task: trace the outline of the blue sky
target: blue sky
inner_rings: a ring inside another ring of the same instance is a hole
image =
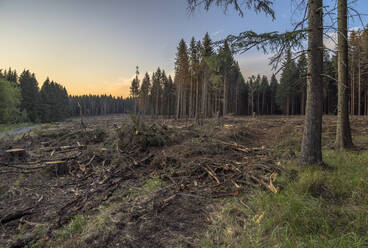
[[[20,71],[26,68],[36,73],[39,82],[43,82],[47,76],[66,86],[71,94],[95,93],[108,93],[127,96],[130,82],[135,71],[135,66],[139,64],[141,73],[154,71],[159,66],[169,73],[173,72],[177,44],[181,38],[189,41],[192,36],[200,40],[207,31],[215,41],[228,35],[251,29],[257,32],[264,32],[277,30],[282,31],[290,29],[291,25],[301,17],[303,10],[296,10],[292,0],[278,0],[274,5],[276,20],[274,21],[262,14],[257,15],[249,12],[242,18],[231,9],[225,14],[221,9],[214,7],[207,12],[199,9],[192,15],[188,14],[186,0],[0,0],[0,28],[1,32],[0,47],[0,68],[13,67]],[[235,57],[239,60],[241,69],[245,77],[258,73],[271,75],[267,57],[255,50]],[[359,0],[352,6],[364,13],[368,13],[368,0]],[[358,22],[350,22],[351,27],[359,26]],[[326,6],[335,1],[325,1]]]

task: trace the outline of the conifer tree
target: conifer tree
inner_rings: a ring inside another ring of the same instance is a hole
[[[302,53],[298,61],[297,66],[297,74],[298,76],[297,81],[300,97],[300,109],[299,113],[303,115],[305,114],[305,106],[306,96],[306,92],[307,80],[306,82],[307,76],[307,59],[305,55],[305,53]]]
[[[286,115],[293,114],[291,110],[291,105],[292,107],[293,103],[297,90],[297,68],[292,56],[291,52],[289,51],[285,60],[283,67],[284,68],[281,75],[280,82],[280,87],[278,88],[277,97],[278,104]]]
[[[138,110],[138,102],[137,104],[139,93],[139,81],[138,77],[139,73],[139,68],[140,67],[136,66],[136,75],[134,79],[132,81],[130,89],[130,93],[135,102],[134,113],[137,114]]]
[[[25,121],[20,117],[22,117],[22,113],[19,109],[20,102],[21,100],[21,96],[19,88],[15,86],[13,82],[6,81],[5,77],[0,77],[0,124],[13,123],[11,122]]]
[[[336,135],[336,149],[342,149],[349,148],[353,146],[352,140],[349,120],[348,103],[348,93],[347,89],[348,85],[348,32],[347,20],[348,16],[348,11],[347,0],[338,0],[338,117]],[[360,105],[360,102],[357,103]]]
[[[270,110],[271,114],[276,114],[277,112],[276,97],[278,90],[279,85],[275,75],[274,73],[271,78],[270,85]]]
[[[142,105],[141,109],[143,110],[143,114],[147,114],[149,110],[149,95],[151,88],[151,86],[150,77],[148,73],[146,73],[142,81],[141,88],[139,92],[139,93],[141,100]]]
[[[175,65],[175,77],[174,79],[177,91],[176,119],[177,118],[187,117],[187,86],[190,79],[189,64],[189,58],[188,53],[187,46],[183,38],[179,43]]]
[[[229,85],[231,69],[233,65],[233,57],[228,43],[225,39],[224,46],[222,49],[221,48],[219,54],[221,61],[221,70],[223,77],[223,115],[226,115],[228,111],[229,105]]]
[[[33,73],[31,74],[29,70],[24,70],[21,74],[19,78],[19,84],[21,91],[22,100],[21,101],[21,110],[25,110],[27,114],[29,119],[33,122],[36,122],[39,118],[39,92],[38,83]]]
[[[323,47],[323,0],[309,0],[308,3],[308,63],[307,90],[306,113],[304,126],[304,130],[299,163],[301,165],[322,164],[321,136],[322,132],[322,81]]]

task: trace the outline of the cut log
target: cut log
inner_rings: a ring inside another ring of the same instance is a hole
[[[43,151],[61,151],[61,152],[65,151],[65,152],[76,149],[81,149],[81,150],[85,148],[85,146],[83,145],[79,145],[75,146],[68,146],[52,147],[41,147],[40,150]]]

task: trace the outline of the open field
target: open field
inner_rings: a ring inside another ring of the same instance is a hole
[[[287,181],[302,176],[304,172],[295,167],[303,129],[303,117],[298,116],[286,117],[276,116],[251,118],[230,116],[225,118],[207,120],[200,126],[191,121],[154,120],[125,116],[109,116],[105,117],[86,118],[87,129],[81,129],[77,119],[61,123],[43,125],[23,134],[1,140],[0,177],[0,216],[1,224],[0,247],[225,247],[262,247],[266,244],[270,247],[285,240],[265,240],[268,229],[257,230],[266,211],[271,212],[273,199],[262,203],[269,208],[261,211],[252,207],[256,198],[260,200],[289,191]],[[363,154],[368,146],[367,119],[360,117],[352,117],[353,139],[357,147],[352,156]],[[335,116],[325,116],[323,123],[323,145],[326,152],[325,161],[334,165],[333,143],[335,134]],[[244,230],[245,226],[259,235],[252,241],[242,238],[243,233],[250,237]],[[256,226],[245,224],[251,218],[255,219]],[[20,147],[24,152],[5,152]],[[229,217],[225,220],[223,216],[231,209]],[[249,204],[252,211],[245,210]],[[230,225],[233,229],[227,230]]]

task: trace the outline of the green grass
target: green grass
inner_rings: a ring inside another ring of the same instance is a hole
[[[276,158],[283,159],[290,159],[295,158],[300,151],[301,147],[301,137],[291,137],[283,140],[274,148],[273,153],[274,154]]]
[[[202,247],[327,247],[368,247],[368,151],[359,153],[349,152],[324,151],[324,161],[333,168],[326,171],[316,167],[302,169],[297,167],[290,168],[298,171],[298,176],[296,180],[292,180],[282,176],[273,184],[283,190],[276,194],[269,192],[259,191],[254,193],[246,200],[241,197],[224,200],[220,213],[214,214],[213,219],[206,236],[202,241]]]
[[[69,225],[65,226],[63,229],[56,231],[55,235],[57,241],[61,241],[62,242],[67,240],[73,238],[73,236],[81,233],[87,225],[87,218],[81,215],[75,215]]]
[[[134,188],[130,189],[130,193],[128,197],[129,199],[133,199],[137,197],[137,196],[146,195],[155,191],[165,186],[166,184],[163,180],[158,177],[155,177],[148,179],[142,187],[138,188]]]

